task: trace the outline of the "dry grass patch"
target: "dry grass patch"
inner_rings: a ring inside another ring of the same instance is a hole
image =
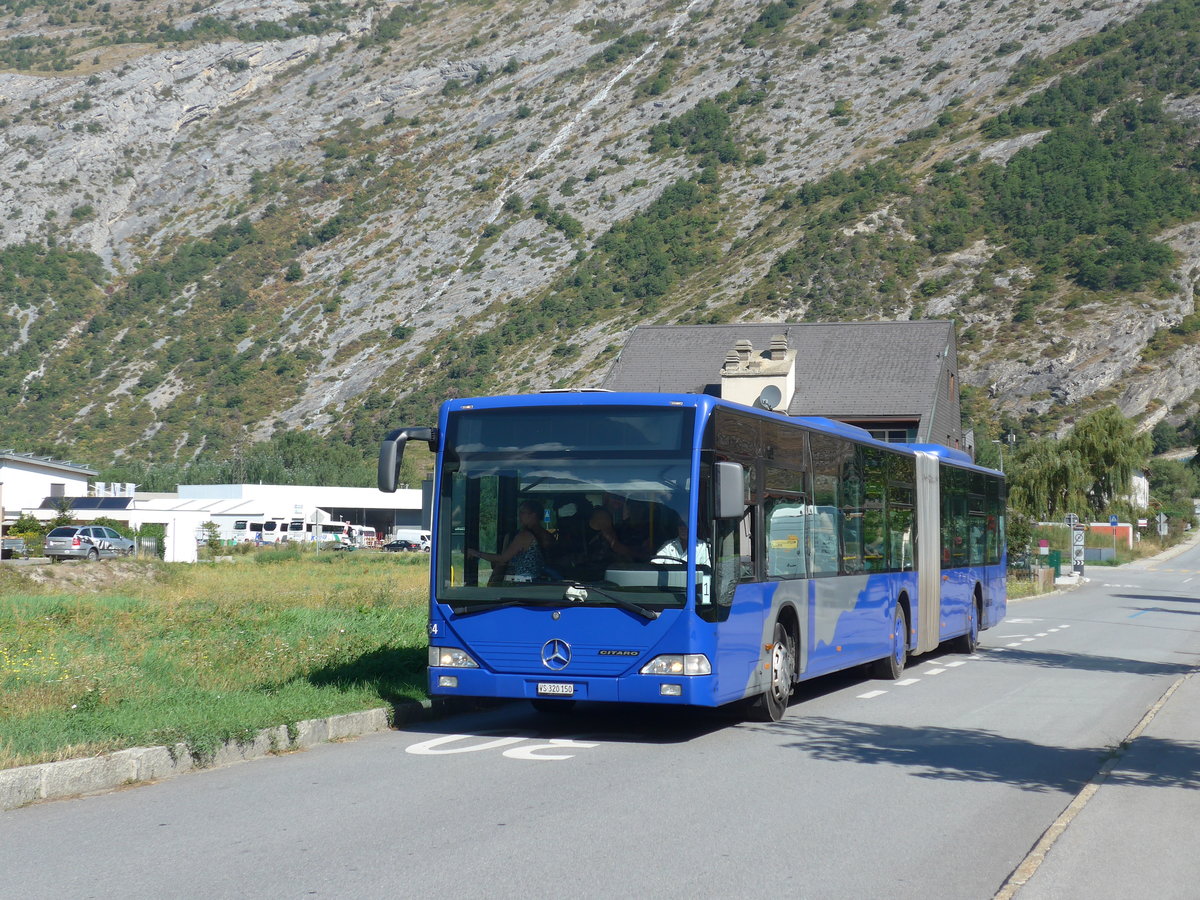
[[[52,567],[62,571],[46,577],[47,566],[27,576],[8,566],[0,571],[0,768],[139,745],[185,742],[201,760],[224,740],[248,737],[262,728],[425,697],[427,556],[376,553],[322,554],[267,550],[232,563],[181,565],[129,561]]]

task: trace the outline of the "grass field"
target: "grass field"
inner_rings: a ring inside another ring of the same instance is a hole
[[[87,755],[134,746],[183,743],[201,760],[227,739],[247,738],[262,728],[425,697],[427,554],[321,553],[269,550],[228,562],[192,565],[127,560],[21,568],[0,566],[0,768]]]

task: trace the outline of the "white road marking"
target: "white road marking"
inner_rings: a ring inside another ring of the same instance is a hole
[[[1039,633],[1034,636],[1036,637],[1043,637],[1047,636],[1047,633]]]
[[[1063,625],[1058,626],[1063,629],[1066,629],[1072,626],[1065,624],[1061,624]]]
[[[1034,642],[1035,638],[1028,637],[1022,639],[1021,643]]]
[[[1032,618],[1009,618],[1005,620],[1011,624],[1029,624],[1040,621],[1040,619]]]
[[[931,669],[923,670],[922,674],[926,676],[932,676],[940,674],[946,670],[943,668],[935,668]]]
[[[965,661],[952,661],[944,664],[944,668],[952,668],[961,666],[965,664]]]
[[[1013,642],[1015,643],[1010,643],[1006,645],[1007,647],[1016,648],[1021,646],[1021,642]]]
[[[416,755],[444,755],[480,751],[507,746],[525,741],[525,737],[503,737],[458,747],[441,749],[446,745],[469,739],[479,740],[479,736],[467,734],[452,734],[438,737],[411,745],[406,748],[406,752]]]
[[[1052,628],[1048,629],[1049,634],[1050,633],[1054,633],[1059,631],[1061,629],[1057,628]]]
[[[870,699],[887,693],[887,690],[875,690],[857,696],[862,699]]]
[[[921,680],[918,678],[907,678],[902,680],[896,681],[894,684],[898,686],[906,686],[914,684],[919,682]]]
[[[539,754],[539,751],[561,748],[584,749],[597,747],[598,743],[584,742],[568,739],[560,739],[554,738],[544,743],[540,743],[527,746],[514,747],[503,752],[504,757],[515,759],[540,761],[545,760],[563,760],[572,758],[575,754]]]
[[[1190,582],[1193,580],[1193,576],[1188,578],[1184,579],[1182,583],[1185,584]]]
[[[509,748],[502,751],[502,755],[511,759],[533,761],[564,760],[573,758],[576,753],[563,753],[563,749],[578,750],[596,747],[600,744],[572,738],[558,738],[544,739],[521,736],[494,737],[490,735],[452,734],[436,737],[408,746],[405,752],[417,755],[438,756]]]

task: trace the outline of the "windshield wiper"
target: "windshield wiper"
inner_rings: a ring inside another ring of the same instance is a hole
[[[567,589],[564,595],[564,601],[586,603],[589,592],[594,592],[610,600],[620,607],[650,620],[658,619],[660,611],[647,608],[625,598],[608,592],[599,588],[582,584],[578,582],[562,582]]]
[[[561,600],[551,600],[528,598],[500,597],[496,602],[485,602],[451,607],[452,612],[459,616],[470,615],[491,610],[521,606],[561,606],[565,603]]]

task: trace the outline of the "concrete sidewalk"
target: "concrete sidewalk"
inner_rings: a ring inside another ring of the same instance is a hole
[[[996,900],[1076,900],[1127,900],[1132,897],[1153,897],[1157,900],[1194,900],[1200,896],[1200,747],[1200,670],[1178,677],[1123,741],[1118,751],[1067,808],[996,896]],[[1131,568],[1144,568],[1171,560],[1200,544],[1200,528],[1187,539],[1157,555],[1125,564]]]
[[[1200,673],[1181,676],[1134,730],[1132,739],[1086,788],[1055,825],[1063,828],[1041,859],[1035,857],[1024,882],[1013,883],[1009,895],[1024,900],[1054,900],[1085,897],[1096,900],[1153,896],[1157,900],[1192,900],[1200,895],[1200,843],[1196,840],[1200,821]]]

